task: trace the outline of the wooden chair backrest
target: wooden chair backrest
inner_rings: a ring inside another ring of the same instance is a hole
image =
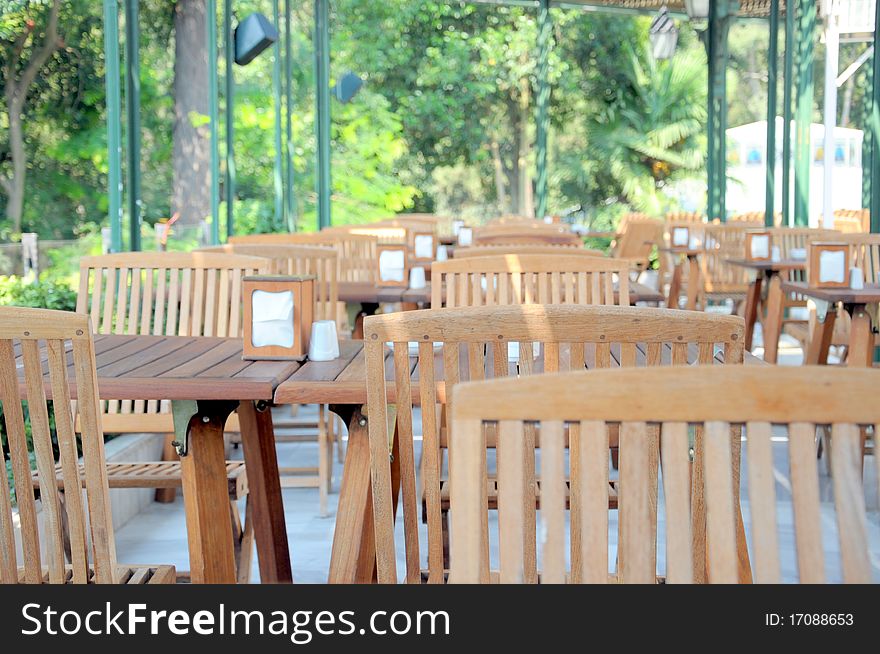
[[[224,245],[202,248],[198,251],[263,257],[272,260],[274,267],[273,273],[289,275],[312,275],[316,276],[315,297],[315,320],[336,319],[338,298],[338,255],[334,248],[326,246],[287,245],[228,243]]]
[[[242,313],[242,278],[247,275],[272,273],[274,264],[269,258],[210,252],[128,252],[101,256],[83,257],[80,261],[80,279],[76,312],[90,315],[97,334],[119,334],[239,337],[243,334]],[[168,402],[111,400],[102,403],[105,414],[134,414],[168,412]]]
[[[763,226],[765,219],[765,211],[755,211],[732,215],[726,222],[726,224],[739,224],[737,223],[759,224],[756,226]],[[723,224],[719,222],[715,224]]]
[[[730,265],[726,260],[743,258],[745,250],[745,232],[752,228],[746,225],[710,224],[705,226],[703,246],[703,251],[700,257],[700,265],[704,288],[710,290],[744,288],[748,286],[750,279],[748,270],[742,267]]]
[[[432,308],[521,304],[564,304],[629,305],[630,300],[628,264],[614,259],[561,254],[552,257],[536,254],[512,254],[448,260],[432,263]],[[614,282],[616,276],[619,287],[618,300],[615,299]],[[445,305],[442,295],[445,290]]]
[[[822,239],[835,240],[839,233],[835,230],[795,227],[778,227],[768,229],[772,236],[773,245],[780,247],[781,259],[790,259],[790,254],[792,249],[807,249],[810,239]]]
[[[2,306],[0,320],[0,392],[20,528],[21,558],[17,552],[9,483],[4,479],[0,486],[0,580],[4,583],[115,583],[116,556],[104,454],[104,441],[99,414],[95,356],[89,316],[74,313]],[[15,357],[20,351],[32,439],[32,446],[26,436]],[[75,389],[77,417],[81,425],[84,474],[80,475],[70,384]],[[56,485],[56,464],[47,400],[53,401],[58,457],[64,483]],[[35,461],[41,489],[39,503],[43,514],[38,516],[31,467],[31,455]],[[40,349],[44,348],[48,357],[48,386],[44,386]],[[65,557],[65,542],[69,543],[69,565]],[[58,495],[64,491],[63,506]],[[41,531],[45,547],[41,552]],[[83,483],[87,500],[83,503]]]
[[[410,230],[422,232],[429,231],[437,235],[442,218],[430,215],[410,214],[402,214],[390,219],[372,224],[377,226],[400,227]]]
[[[690,224],[695,223],[700,223],[704,222],[704,216],[699,212],[688,212],[681,211],[677,212],[670,212],[665,215],[665,221],[669,222]]]
[[[578,235],[563,227],[553,224],[549,225],[542,222],[537,222],[533,224],[512,224],[482,227],[474,230],[473,240],[475,245],[551,245],[575,247],[583,247],[583,241]]]
[[[581,256],[606,258],[605,253],[599,250],[553,245],[502,245],[487,245],[459,248],[455,253],[455,259],[490,256],[507,255],[533,255],[556,256],[560,255],[571,256]]]
[[[870,209],[854,209],[848,210],[844,209],[834,210],[833,216],[835,229],[845,233],[870,233]]]
[[[394,429],[394,455],[400,466],[406,559],[407,583],[419,583],[421,546],[418,531],[419,497],[416,493],[412,409],[413,402],[422,405],[422,486],[427,518],[427,545],[429,582],[443,582],[443,532],[441,510],[442,435],[434,407],[444,401],[448,426],[452,424],[452,388],[461,381],[589,368],[628,367],[651,365],[686,365],[691,358],[707,365],[720,360],[715,347],[719,347],[726,363],[742,363],[744,322],[741,318],[653,308],[558,305],[507,306],[436,309],[371,316],[364,321],[373,510],[377,547],[378,581],[385,583],[397,582],[388,434]],[[410,380],[414,362],[407,349],[410,342],[418,343],[418,380]],[[702,481],[702,457],[698,446],[694,468],[695,481]],[[394,342],[393,366],[386,366],[386,342]],[[510,362],[508,343],[518,343],[518,361]],[[533,484],[526,492],[526,501],[535,501]],[[543,357],[535,357],[535,343],[542,344]],[[534,537],[528,550],[534,555]],[[609,456],[607,440],[603,456]],[[449,457],[457,456],[452,446]]]
[[[221,253],[127,252],[118,254],[84,257],[80,260],[80,280],[77,305],[78,313],[89,313],[98,334],[139,334],[205,336],[240,336],[242,332],[241,281],[245,275],[272,273],[273,262],[266,258]]]
[[[631,261],[637,265],[647,267],[650,255],[655,245],[661,243],[663,236],[663,222],[653,219],[642,218],[638,219],[631,219],[627,221],[621,235],[613,249],[613,256],[616,258]]]
[[[371,236],[377,238],[379,244],[410,244],[410,228],[403,225],[399,225],[370,224],[368,225],[355,225],[332,227],[323,229],[320,233],[325,234],[347,234]]]
[[[488,577],[484,553],[487,534],[484,471],[486,454],[481,427],[489,421],[498,434],[498,514],[500,582],[523,583],[532,564],[524,554],[522,533],[533,535],[522,514],[535,512],[522,498],[530,476],[523,425],[539,424],[541,439],[541,505],[543,532],[542,581],[550,584],[572,580],[605,584],[609,577],[607,500],[608,490],[607,427],[620,425],[619,541],[617,551],[621,582],[654,583],[656,572],[652,559],[653,525],[647,521],[651,510],[648,468],[658,429],[664,496],[667,583],[694,583],[688,427],[701,426],[705,464],[709,581],[717,584],[737,582],[736,517],[739,499],[730,480],[733,469],[730,433],[745,430],[754,572],[756,583],[781,583],[780,544],[796,557],[800,583],[826,582],[819,489],[815,451],[816,426],[832,424],[833,481],[843,582],[868,583],[872,582],[859,427],[880,427],[880,408],[873,399],[880,376],[877,371],[815,367],[702,366],[683,369],[604,370],[465,384],[454,389],[451,478],[451,579],[456,582],[479,583]],[[781,428],[787,429],[795,542],[778,539],[775,472],[771,442]],[[564,426],[577,427],[577,448],[572,442],[571,495],[578,493],[581,501],[572,505],[570,541],[579,551],[571,570],[566,567],[563,438]]]
[[[866,284],[878,284],[878,273],[880,273],[880,234],[860,234],[843,234],[839,236],[835,236],[833,240],[837,242],[845,242],[850,244],[851,265],[861,268],[865,276]]]
[[[325,245],[334,247],[338,255],[338,280],[348,282],[376,282],[378,237],[368,235],[324,231],[319,233],[255,234],[229,237],[229,243],[238,244],[292,244]]]

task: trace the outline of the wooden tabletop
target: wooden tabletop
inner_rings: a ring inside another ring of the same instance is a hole
[[[404,302],[429,304],[431,299],[431,289],[430,282],[424,289],[413,289],[401,287],[383,287],[371,282],[360,282],[340,281],[338,285],[339,301],[353,303],[371,303],[375,304]]]
[[[736,266],[748,268],[760,271],[772,271],[805,270],[807,263],[805,260],[793,260],[793,259],[777,261],[772,261],[768,260],[762,261],[757,261],[733,258],[731,259],[726,259],[726,263]]]
[[[429,305],[431,301],[431,286],[429,282],[425,289],[412,289],[400,287],[382,287],[370,282],[338,282],[339,301],[351,303],[370,303],[374,304],[403,302]],[[664,296],[656,290],[637,282],[630,282],[630,301],[633,305],[637,302],[660,302],[665,300]]]
[[[277,404],[342,404],[361,405],[367,402],[366,377],[366,366],[362,341],[342,341],[340,345],[340,358],[329,362],[306,362],[276,389],[274,399]],[[438,400],[444,398],[442,349],[435,349],[435,376],[438,381]],[[393,382],[394,374],[392,350],[386,346],[386,381]],[[410,356],[412,387],[418,394],[418,368],[416,356]],[[593,358],[595,346],[588,344],[584,348],[588,369]],[[461,382],[469,379],[469,368],[465,359],[460,366]],[[645,365],[646,356],[643,345],[638,345],[637,365]],[[763,364],[764,362],[753,355],[745,353],[745,364]],[[698,356],[698,346],[692,345],[689,351],[689,362],[694,363]],[[543,371],[543,360],[538,356],[533,367],[535,374]],[[668,364],[671,357],[671,347],[667,344],[663,353],[663,362]],[[612,364],[619,363],[619,347],[612,346]],[[487,378],[492,376],[493,366],[490,355],[486,359]],[[511,374],[515,375],[516,362],[510,361]],[[722,362],[722,355],[720,351],[716,353],[716,360]],[[462,348],[462,359],[466,358],[466,348]],[[414,401],[418,402],[418,397],[414,397]]]
[[[682,254],[691,257],[698,256],[706,251],[702,249],[692,249],[684,247],[670,247],[664,246],[662,247],[658,247],[658,251],[666,253],[677,254]]]
[[[95,346],[99,394],[101,399],[164,400],[271,400],[277,386],[292,375],[302,364],[296,361],[242,361],[242,340],[238,338],[122,335],[96,335]],[[73,380],[73,359],[71,350],[68,354],[68,376]],[[46,353],[43,347],[41,354],[46,371]],[[17,353],[16,365],[21,370],[22,364]],[[47,393],[52,393],[46,378]],[[71,384],[74,397],[76,388]]]
[[[863,289],[841,288],[819,288],[811,287],[805,282],[795,282],[783,281],[781,287],[784,292],[802,294],[831,303],[842,302],[846,304],[869,304],[880,303],[880,286],[867,286]]]

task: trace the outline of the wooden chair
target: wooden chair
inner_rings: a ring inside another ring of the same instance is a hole
[[[731,435],[745,431],[752,551],[756,583],[781,583],[780,545],[796,560],[800,583],[826,582],[823,528],[815,453],[816,426],[830,424],[835,432],[833,493],[843,582],[871,583],[872,575],[858,427],[880,423],[880,408],[874,399],[880,375],[877,371],[812,368],[702,366],[688,369],[606,370],[464,384],[453,391],[451,578],[458,583],[522,583],[538,577],[535,558],[523,548],[523,535],[532,542],[535,536],[532,504],[523,502],[532,478],[530,440],[523,426],[538,423],[541,436],[542,583],[654,583],[658,573],[655,561],[653,498],[657,489],[650,472],[658,435],[665,501],[665,583],[691,583],[701,580],[692,546],[694,498],[689,476],[689,428],[701,427],[705,472],[702,481],[707,516],[708,582],[737,583],[738,442],[732,451]],[[622,442],[619,508],[618,574],[610,576],[607,515],[608,467],[604,446],[609,424],[620,425]],[[489,424],[498,436],[499,551],[497,577],[489,570],[485,490],[486,450],[483,426]],[[777,534],[776,475],[773,457],[774,430],[787,429],[795,542],[782,541]],[[564,427],[575,428],[570,466],[572,503],[570,518],[571,564],[566,563]]]
[[[834,229],[838,230],[845,233],[870,233],[870,209],[840,209],[834,211],[833,217],[834,221]]]
[[[282,245],[237,243],[228,243],[218,246],[199,248],[198,252],[214,252],[237,255],[256,256],[271,259],[274,263],[273,273],[291,275],[312,275],[316,276],[315,299],[315,320],[336,320],[338,300],[338,255],[335,249],[327,246]]]
[[[703,248],[700,258],[700,268],[703,286],[700,295],[701,306],[705,309],[710,302],[733,300],[736,305],[745,300],[750,282],[749,271],[742,267],[730,265],[726,260],[734,258],[743,258],[745,249],[745,233],[751,227],[744,225],[718,224],[705,225]]]
[[[293,275],[316,275],[315,300],[315,320],[335,320],[341,334],[345,328],[345,321],[338,310],[338,256],[335,248],[323,246],[228,243],[224,245],[202,248],[197,251],[261,257],[273,261],[273,273]],[[319,451],[319,460],[317,468],[281,468],[281,487],[313,487],[319,489],[319,509],[322,516],[327,514],[327,496],[332,486],[332,447],[342,448],[334,419],[326,420],[326,406],[319,407],[318,421],[304,421],[296,419],[297,405],[290,405],[290,417],[279,420],[276,413],[274,423],[276,428],[302,430],[310,432],[301,436],[276,431],[276,442],[289,442],[306,440],[317,440]],[[240,435],[236,434],[232,439],[236,445],[240,443]]]
[[[444,579],[444,508],[449,506],[449,489],[444,477],[442,453],[450,439],[431,407],[446,401],[447,424],[451,424],[453,387],[461,381],[589,368],[684,365],[691,362],[741,364],[744,327],[742,318],[654,308],[545,305],[512,305],[508,306],[431,310],[373,316],[364,321],[373,510],[379,582],[397,582],[393,530],[396,490],[392,493],[392,477],[399,481],[402,497],[407,583],[420,583],[422,546],[417,527],[421,495],[416,492],[412,404],[422,406],[422,490],[427,518],[427,581],[441,584]],[[702,485],[703,458],[698,435],[692,472],[696,490]],[[697,505],[693,547],[700,552],[705,542],[701,507]],[[604,495],[606,511],[616,505],[616,487],[609,486]],[[544,495],[531,486],[525,501],[533,507]],[[742,575],[748,575],[748,561],[741,537]],[[386,363],[386,342],[394,342],[393,359]],[[408,343],[418,343],[418,357],[409,355]],[[608,457],[609,439],[602,443],[604,457]],[[577,504],[580,497],[576,487],[571,499]],[[415,357],[418,375],[411,377]],[[388,380],[394,384],[394,392],[389,394]],[[489,446],[494,447],[494,436],[490,434]],[[512,357],[510,344],[518,344]],[[534,444],[543,446],[541,434]],[[449,458],[458,456],[452,447]],[[486,478],[487,493],[492,488]]]
[[[504,255],[531,255],[556,256],[563,254],[567,256],[572,255],[605,258],[605,253],[599,250],[553,245],[527,245],[491,244],[457,249],[455,253],[455,259]]]
[[[409,243],[410,239],[409,234],[410,228],[402,225],[398,225],[366,224],[368,225],[354,225],[340,226],[324,228],[320,233],[331,235],[338,234],[345,235],[349,234],[375,237],[380,244],[388,244]]]
[[[77,312],[90,315],[98,334],[138,334],[198,336],[242,336],[241,281],[245,275],[272,273],[272,261],[264,258],[220,253],[182,253],[129,252],[81,258]],[[101,403],[103,426],[110,433],[154,432],[165,435],[165,460],[176,459],[172,445],[174,426],[169,402],[111,400]],[[180,463],[172,460],[173,466],[154,467],[153,474],[165,477],[161,484],[142,477],[142,465],[134,463],[116,466],[108,477],[110,487],[160,488],[156,497],[161,501],[171,501],[180,485]],[[247,510],[236,548],[252,538],[252,524],[247,520]],[[239,568],[241,575],[249,574],[250,548],[244,548]],[[239,432],[237,413],[227,421],[226,431]],[[230,494],[231,506],[237,502],[239,494]],[[232,466],[229,474],[243,475]],[[238,517],[237,506],[231,514]],[[231,488],[238,488],[230,478]]]
[[[668,212],[664,218],[667,223],[682,223],[687,224],[700,223],[704,223],[704,217],[702,213],[694,211],[694,212],[677,211],[675,212]]]
[[[10,488],[5,478],[0,485],[0,583],[59,583],[146,584],[174,583],[176,578],[174,566],[130,566],[117,564],[98,396],[95,357],[89,317],[73,313],[2,306],[0,316],[0,387],[19,527],[14,518]],[[31,445],[27,439],[15,357],[20,350],[31,431]],[[52,400],[61,474],[57,478],[48,400]],[[82,465],[80,465],[74,425],[75,418],[81,426]],[[41,363],[41,347],[48,355],[48,385],[44,385],[44,373]],[[39,482],[39,502],[35,498],[34,476]],[[36,473],[31,472],[31,458],[36,463]],[[73,394],[77,399],[75,408],[70,399]]]
[[[674,220],[670,217],[679,214],[668,214],[663,229],[662,242],[665,247],[671,247],[674,230],[680,227],[686,227],[689,231],[689,238],[693,239],[701,246],[704,239],[705,223],[701,220],[690,220],[688,216],[700,218],[700,214],[694,213],[693,215],[685,214],[685,218],[681,220]],[[669,252],[658,252],[658,287],[662,292],[666,285],[671,282],[674,271],[679,255]],[[687,288],[689,274],[689,266],[684,265],[681,271],[682,278],[681,287],[684,295]]]
[[[662,241],[663,233],[663,223],[658,220],[647,218],[631,218],[626,221],[620,236],[612,244],[612,257],[622,260],[629,261],[634,268],[639,271],[648,269],[650,265],[650,257],[655,245]]]
[[[520,304],[579,304],[630,305],[628,263],[611,259],[562,254],[551,257],[533,254],[515,255],[514,254],[456,259],[432,264],[432,309],[444,306],[442,292],[445,288],[445,307]],[[616,276],[620,292],[615,293],[614,286]]]
[[[338,272],[337,276],[340,281],[352,281],[356,282],[375,281],[378,238],[371,235],[324,231],[317,233],[291,233],[242,235],[230,237],[229,244],[255,244],[324,245],[334,247],[337,252]]]

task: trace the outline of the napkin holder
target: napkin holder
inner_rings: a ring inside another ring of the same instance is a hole
[[[772,234],[765,230],[752,230],[745,233],[745,260],[756,262],[763,261],[771,261],[773,251],[772,244]]]
[[[406,244],[382,244],[377,247],[377,284],[381,287],[396,287],[407,288],[410,264],[409,259],[408,248]]]
[[[259,275],[243,277],[242,290],[244,315],[242,360],[298,360],[304,358],[308,352],[310,333],[315,307],[315,275]]]
[[[822,242],[814,242],[810,243],[808,282],[811,287],[818,288],[849,288],[850,257],[849,245],[844,243]]]

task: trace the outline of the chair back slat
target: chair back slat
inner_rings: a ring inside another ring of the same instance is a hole
[[[203,248],[197,251],[261,257],[273,260],[273,273],[289,275],[312,275],[316,276],[315,295],[315,320],[337,319],[338,290],[338,255],[336,250],[329,246],[255,243],[229,243],[222,245]],[[222,293],[225,289],[221,279],[220,288]]]
[[[18,524],[13,521],[10,487],[5,481],[0,496],[0,580],[5,583],[115,583],[117,571],[106,474],[103,438],[98,411],[97,381],[89,315],[63,312],[7,307],[0,308],[0,392],[8,449],[3,458],[9,458]],[[82,474],[74,426],[76,416],[81,423]],[[31,428],[29,445],[24,426],[23,401],[27,402]],[[77,400],[73,416],[71,384],[75,382]],[[35,496],[35,480],[39,480],[39,496]],[[20,558],[16,541],[20,541]]]
[[[460,384],[453,392],[455,405],[452,428],[451,581],[475,584],[485,577],[467,557],[480,551],[487,536],[479,526],[487,507],[481,497],[483,472],[479,465],[487,445],[477,436],[483,426],[499,423],[502,435],[506,425],[535,425],[541,434],[542,492],[548,471],[558,477],[558,465],[545,466],[545,430],[577,426],[580,434],[570,442],[571,515],[568,526],[552,518],[542,519],[543,546],[569,536],[580,543],[579,557],[572,556],[567,578],[573,582],[600,582],[610,574],[616,581],[646,583],[665,573],[666,583],[735,583],[741,580],[740,520],[738,460],[741,437],[745,436],[750,493],[749,524],[756,582],[782,582],[782,551],[797,563],[797,582],[820,583],[830,579],[859,584],[879,580],[869,554],[876,548],[876,531],[869,527],[862,470],[861,430],[877,427],[880,408],[872,401],[880,372],[864,369],[702,365],[574,372]],[[607,512],[602,490],[608,479],[607,432],[615,424],[620,428],[620,463],[618,497],[620,531],[617,546],[617,571],[610,572]],[[830,541],[827,504],[821,505],[815,451],[816,428],[831,426],[833,478],[831,506],[836,515],[836,526],[830,530],[839,541],[839,562],[822,547]],[[659,426],[665,539],[665,565],[655,563],[651,549],[656,521],[650,493],[654,480],[651,473],[652,426]],[[690,448],[701,449],[706,468],[698,484],[704,489],[706,530],[704,571],[692,546],[695,505],[692,494]],[[516,540],[517,531],[529,531],[526,518],[499,507],[497,530],[512,547],[501,549],[508,582],[517,582],[523,554]],[[789,459],[795,542],[780,539],[776,491],[779,462],[774,455],[777,447],[785,449]],[[528,440],[515,428],[511,437],[501,441],[498,498],[517,493],[527,479],[527,464],[516,466],[523,478],[515,481],[502,465],[517,447],[529,458]],[[695,427],[702,433],[702,445],[689,443]],[[544,576],[550,559],[541,559]],[[638,402],[621,401],[623,397],[638,398]]]
[[[563,254],[567,256],[581,256],[597,258],[606,258],[605,253],[599,250],[590,249],[564,244],[551,244],[545,245],[541,244],[523,245],[508,244],[504,243],[494,244],[489,244],[458,248],[455,252],[456,259],[490,256],[507,255],[516,255],[520,256],[530,254],[534,255],[555,256]]]
[[[714,348],[742,339],[742,318],[651,308],[535,304],[441,309],[370,316],[364,322],[368,384],[369,434],[374,475],[373,502],[383,507],[375,511],[376,520],[386,520],[383,526],[376,525],[377,539],[384,540],[378,560],[380,581],[397,581],[391,499],[388,422],[396,424],[400,466],[409,466],[409,450],[413,436],[413,403],[421,404],[422,430],[421,496],[428,537],[420,536],[407,517],[409,472],[401,475],[408,582],[420,581],[414,567],[426,552],[429,582],[443,583],[445,575],[444,546],[446,527],[442,516],[454,485],[444,483],[444,458],[455,461],[454,447],[449,447],[455,402],[452,391],[461,382],[506,377],[540,377],[542,373],[599,368],[685,365],[701,361],[720,364]],[[524,480],[521,492],[524,530],[517,551],[522,553],[522,565],[509,573],[523,576],[525,583],[537,583],[543,568],[535,511],[537,502],[544,506],[547,488],[554,504],[553,486],[544,486],[543,467],[536,463],[534,452],[545,447],[546,431],[527,421],[520,430],[527,454],[521,468]],[[579,537],[571,538],[571,559],[597,564],[595,538],[587,546],[596,518],[595,507],[575,482],[563,491],[570,503],[583,503],[577,514],[591,521],[577,526]],[[656,486],[659,431],[655,425],[645,426],[653,440],[646,450],[646,468],[652,468]],[[490,424],[481,429],[480,436],[489,448],[497,448],[502,427]],[[585,443],[578,424],[567,424],[563,430],[565,447]],[[601,434],[591,433],[585,451],[594,452],[596,438],[602,439],[607,454],[612,425]],[[489,569],[489,541],[482,541],[480,570]],[[646,492],[648,514],[656,514],[657,490]],[[655,534],[652,530],[646,542],[649,565],[653,562]],[[481,489],[494,484],[483,466]],[[584,459],[570,452],[568,468]],[[484,514],[479,529],[488,529],[488,516]],[[409,343],[418,343],[418,357],[408,348]],[[607,509],[610,487],[602,487]],[[445,411],[445,421],[438,420],[438,405]],[[394,354],[390,359],[386,343],[394,343]]]
[[[452,308],[470,306],[488,306],[516,304],[587,304],[628,306],[630,301],[629,264],[615,259],[559,255],[551,257],[534,254],[504,255],[457,259],[432,264],[432,308],[440,308],[442,300],[442,288],[446,290],[445,307]],[[617,280],[619,293],[615,293],[614,284]]]

